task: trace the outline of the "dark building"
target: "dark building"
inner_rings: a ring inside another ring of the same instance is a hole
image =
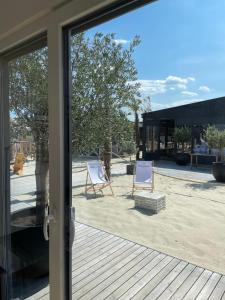
[[[173,135],[175,127],[184,126],[188,126],[192,128],[192,135],[191,150],[193,150],[194,145],[199,143],[201,138],[204,134],[204,130],[209,124],[214,125],[218,128],[225,129],[225,97],[213,99],[199,102],[170,108],[142,114],[143,120],[142,139],[143,145],[142,147],[144,159],[158,159],[166,157],[173,157],[176,150],[176,147]]]

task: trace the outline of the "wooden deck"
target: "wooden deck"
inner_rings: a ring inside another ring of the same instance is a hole
[[[194,299],[201,300],[225,300],[225,276],[210,271],[173,257],[116,236],[83,224],[76,223],[76,240],[73,250],[72,271],[72,285],[73,299],[80,299],[85,300],[94,299],[98,300],[105,299],[134,299],[139,300],[143,299],[178,300],[190,300]],[[49,289],[46,287],[34,295],[26,299],[49,299]]]

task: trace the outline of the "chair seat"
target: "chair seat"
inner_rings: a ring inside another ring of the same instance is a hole
[[[91,190],[90,189],[94,191],[95,195],[97,191],[101,191],[102,193],[102,189],[108,186],[110,187],[112,194],[113,195],[114,195],[112,190],[111,183],[108,179],[108,178],[103,168],[103,167],[99,161],[90,161],[92,162],[87,162],[87,175],[85,192],[87,196],[87,191]],[[87,187],[88,183],[88,178],[90,178],[91,184],[91,185],[89,188]]]
[[[133,178],[133,182],[132,197],[134,194],[135,189],[141,190],[140,189],[146,190],[147,189],[151,191],[153,191],[154,187],[153,165],[153,162],[151,161],[136,161],[135,166],[135,173]]]
[[[104,179],[99,178],[95,178],[95,182],[94,180],[93,184],[104,184],[108,183],[108,181]]]
[[[152,183],[152,180],[147,181],[143,182],[138,181],[134,181],[135,184],[148,184]]]

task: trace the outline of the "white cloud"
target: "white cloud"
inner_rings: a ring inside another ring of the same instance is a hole
[[[182,91],[181,94],[185,96],[193,97],[198,96],[198,93],[194,92],[186,91]]]
[[[183,77],[174,76],[170,75],[164,79],[158,80],[154,80],[142,79],[135,81],[129,83],[132,84],[139,83],[140,85],[140,91],[141,93],[150,95],[161,94],[165,93],[169,90],[175,91],[176,90],[185,90],[190,82],[195,81],[195,78],[191,77],[181,78]]]
[[[124,45],[130,43],[130,41],[125,39],[114,39],[114,41],[116,44],[120,44]]]
[[[188,87],[187,86],[186,84],[178,84],[176,85],[177,89],[184,90]]]
[[[171,75],[169,76],[165,79],[166,83],[171,84],[181,84],[185,85],[188,84],[189,81],[193,81],[196,79],[192,77],[182,78],[177,76],[173,76]]]
[[[195,82],[196,79],[193,77],[188,77],[188,80],[191,81]]]
[[[130,83],[138,83],[140,84],[140,88],[139,90],[144,93],[153,95],[156,94],[162,94],[166,92],[166,86],[162,80],[139,80]]]
[[[200,86],[198,90],[202,92],[206,92],[206,93],[211,91],[211,89],[209,87],[205,86]]]

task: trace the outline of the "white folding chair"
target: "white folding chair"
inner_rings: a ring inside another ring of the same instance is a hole
[[[101,191],[103,194],[102,190],[108,186],[110,187],[112,194],[114,197],[113,189],[112,191],[111,183],[106,174],[102,165],[99,161],[89,161],[91,162],[87,162],[87,174],[85,191],[86,197],[89,190],[93,190],[96,196],[97,191]],[[90,185],[88,188],[88,179],[90,179]]]
[[[134,174],[133,178],[133,182],[132,197],[133,195],[135,190],[148,190],[152,192],[153,192],[154,188],[154,178],[153,165],[153,161],[136,161],[135,166]]]

